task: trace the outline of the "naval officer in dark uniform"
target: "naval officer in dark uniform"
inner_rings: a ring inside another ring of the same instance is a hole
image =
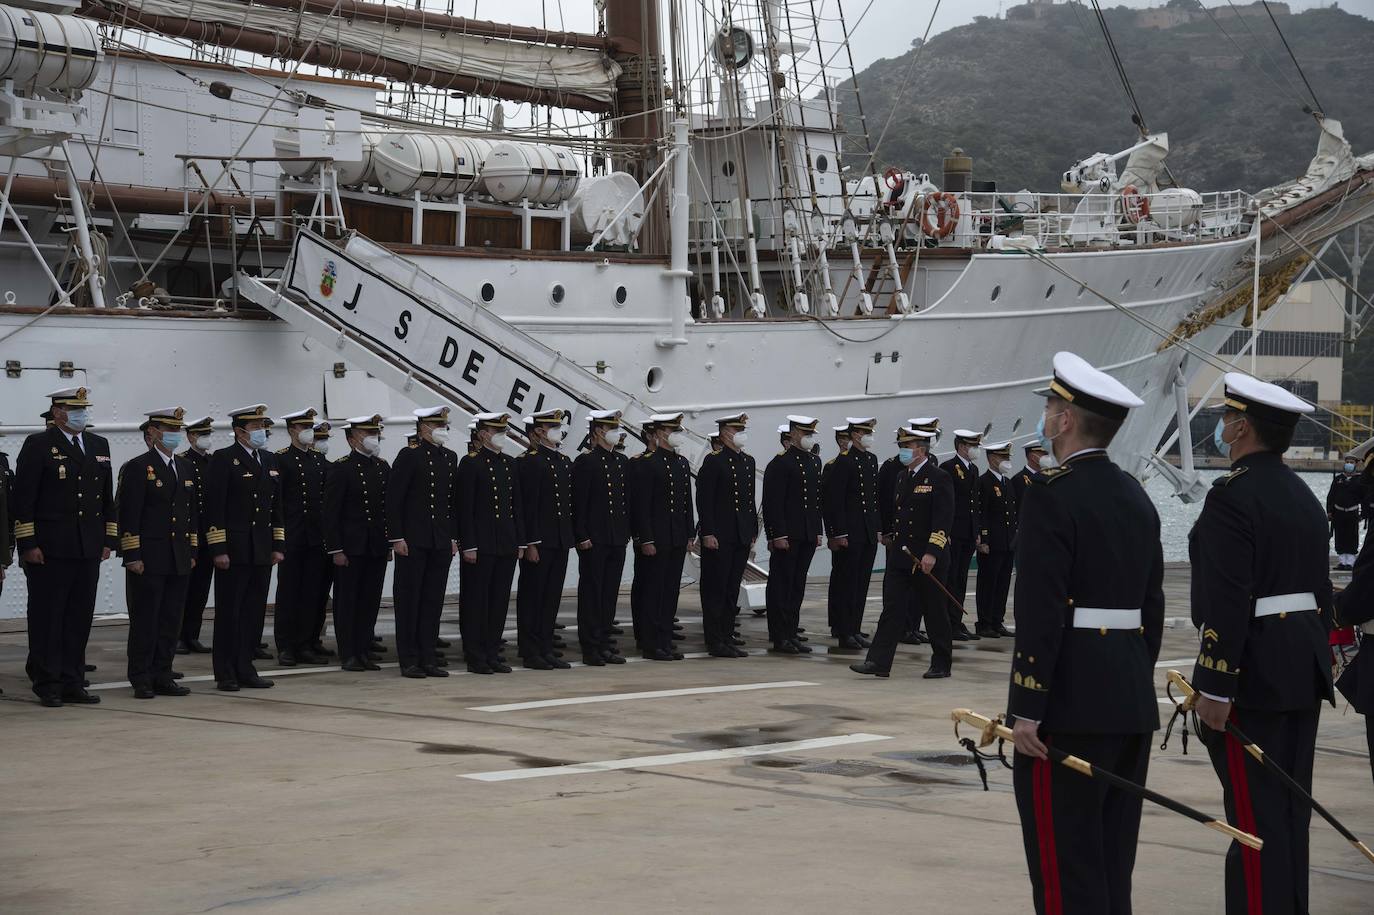
[[[1118,381],[1073,354],[1060,351],[1053,359],[1053,376],[1040,426],[1043,443],[1052,448],[1058,465],[1028,487],[1017,550],[1016,627],[1009,702],[1016,748],[1013,777],[1036,913],[1129,913],[1142,799],[1050,761],[1045,746],[1057,747],[1138,784],[1145,783],[1152,733],[1159,725],[1155,672],[1164,621],[1163,568],[1159,517],[1140,484],[1109,460],[1106,449],[1130,411],[1143,402]]]
[[[13,525],[10,506],[13,499],[12,472],[8,461],[8,457],[4,452],[0,452],[0,593],[3,593],[4,582],[8,569],[12,565],[14,552]]]
[[[26,438],[17,460],[13,512],[16,547],[26,570],[29,591],[28,608],[29,654],[25,669],[43,706],[57,707],[66,702],[95,704],[100,698],[84,690],[85,648],[93,619],[100,565],[118,545],[118,527],[108,440],[87,430],[90,403],[86,387],[51,392],[51,426]]]
[[[695,548],[695,521],[692,497],[690,463],[679,451],[687,441],[682,429],[683,413],[651,415],[653,448],[637,461],[639,496],[635,501],[631,520],[636,546],[643,560],[635,574],[645,576],[641,598],[644,603],[639,634],[644,659],[659,661],[681,660],[684,656],[673,645],[674,628],[686,553]]]
[[[627,483],[628,459],[615,450],[624,440],[627,432],[620,427],[620,411],[592,411],[589,415],[588,449],[573,461],[573,526],[579,558],[578,611],[578,634],[584,663],[590,666],[625,663],[625,658],[618,652],[612,631],[616,605],[630,531]]]
[[[827,528],[827,548],[832,551],[832,572],[827,581],[827,625],[833,636],[838,629],[837,621],[845,616],[845,612],[842,608],[846,600],[845,587],[847,580],[844,576],[834,575],[835,549]],[[824,462],[821,473],[821,495],[823,523],[827,521],[824,507],[830,496],[830,482],[831,473],[837,459],[851,447],[847,424],[832,427],[837,448],[836,457]]]
[[[260,677],[253,664],[263,628],[272,567],[282,561],[286,542],[276,456],[267,450],[267,429],[272,423],[264,403],[232,410],[230,416],[235,442],[211,455],[207,475],[208,539],[215,569],[215,614],[212,656],[217,687],[224,691],[273,687],[273,681]]]
[[[981,444],[981,434],[967,429],[955,429],[955,454],[940,465],[950,476],[955,488],[955,513],[951,537],[950,558],[945,585],[961,605],[966,605],[968,572],[979,543],[981,525],[978,482],[981,472],[974,459]],[[962,618],[962,611],[947,600],[947,611],[949,615],[954,640],[976,640],[980,637],[970,632]]]
[[[283,561],[279,564],[273,628],[279,663],[287,668],[300,663],[319,664],[326,659],[315,655],[313,648],[319,634],[315,618],[322,591],[332,566],[323,549],[322,510],[327,460],[314,447],[315,409],[306,408],[282,416],[290,444],[276,453],[287,547]]]
[[[1349,585],[1335,596],[1336,625],[1360,627],[1362,633],[1362,646],[1335,684],[1356,711],[1364,717],[1371,772],[1374,771],[1374,538],[1367,538],[1354,566],[1354,570]]]
[[[948,557],[950,523],[953,519],[954,487],[949,475],[929,457],[936,431],[906,427],[897,430],[898,458],[901,467],[892,484],[894,488],[891,529],[886,535],[890,544],[888,560],[892,575],[892,588],[884,596],[884,604],[866,660],[849,666],[856,673],[888,678],[898,641],[923,615],[933,650],[931,665],[923,677],[929,679],[949,678],[952,664],[952,641],[943,596],[936,582]]]
[[[530,541],[520,562],[517,598],[517,649],[525,667],[538,670],[569,669],[571,665],[562,659],[556,645],[555,628],[566,579],[569,553],[574,546],[572,460],[559,450],[567,436],[567,414],[557,408],[532,414],[524,423],[529,448],[515,461],[524,517],[525,536]]]
[[[1358,474],[1355,457],[1347,456],[1344,460],[1342,469],[1334,474],[1328,490],[1326,501],[1326,510],[1332,533],[1334,550],[1338,558],[1338,570],[1349,570],[1353,567],[1359,548],[1359,523],[1362,513],[1362,507],[1367,499],[1365,487]]]
[[[462,560],[466,567],[460,602],[460,621],[466,665],[470,673],[511,673],[500,652],[517,561],[525,556],[530,541],[526,535],[516,459],[504,452],[510,415],[503,413],[482,413],[475,415],[475,441],[479,448],[460,477],[459,506],[459,539]]]
[[[188,447],[179,454],[194,485],[197,507],[197,541],[196,560],[189,576],[176,653],[210,653],[211,649],[200,641],[204,610],[207,605],[213,578],[214,566],[208,539],[208,514],[205,507],[209,455],[213,447],[212,428],[212,417],[206,416],[186,424],[185,431]]]
[[[417,424],[417,442],[398,453],[391,470],[386,492],[387,526],[396,557],[393,581],[398,659],[402,675],[407,678],[448,677],[448,672],[436,664],[440,622],[452,561],[458,549],[457,455],[445,445],[449,437],[449,407],[438,406],[414,410]]]
[[[1041,461],[1047,452],[1039,441],[1032,441],[1025,444],[1024,449],[1024,467],[1012,477],[1012,488],[1019,512],[1024,500],[1025,491],[1038,476],[1041,468]]]
[[[861,630],[881,529],[878,482],[879,464],[873,452],[876,418],[849,418],[845,421],[847,443],[830,465],[827,483],[823,488],[823,515],[832,558],[831,586],[838,599],[831,632],[841,649],[860,650],[870,643]]]
[[[975,633],[982,638],[1010,637],[1013,633],[1005,627],[1004,622],[1013,566],[1013,556],[1017,527],[1018,504],[1011,478],[1010,442],[988,444],[984,449],[989,466],[979,479],[980,541],[978,548],[979,571],[975,594],[977,618]]]
[[[725,658],[746,657],[748,653],[734,643],[735,617],[742,580],[750,552],[758,536],[759,522],[756,500],[756,462],[743,448],[747,441],[747,414],[738,413],[716,419],[720,449],[705,457],[697,474],[696,503],[701,549],[701,573],[700,594],[706,645],[711,656]]]
[[[335,655],[335,651],[324,645],[322,640],[326,629],[330,597],[333,586],[334,573],[331,559],[322,549],[320,559],[323,569],[321,584],[316,591],[312,617],[305,627],[309,638],[308,647],[315,656],[325,660]],[[327,421],[317,421],[313,428],[313,449],[326,463],[326,481],[328,476],[327,460],[330,449],[330,437],[333,426]]]
[[[376,415],[348,418],[344,427],[349,452],[329,465],[323,496],[322,523],[323,544],[334,574],[334,627],[341,667],[344,671],[357,672],[381,669],[369,656],[372,649],[372,635],[379,612],[387,566],[393,550],[387,536],[386,496],[390,467],[381,457],[382,416]]]
[[[158,695],[185,696],[191,691],[173,680],[172,660],[184,609],[185,595],[198,550],[198,492],[191,468],[176,452],[184,440],[184,409],[177,407],[151,411],[140,428],[149,450],[121,466],[117,491],[120,552],[127,578],[130,618],[127,646],[127,675],[137,699],[151,699]]]
[[[1233,462],[1231,472],[1215,481],[1189,537],[1192,617],[1202,639],[1192,681],[1200,696],[1195,710],[1203,725],[1200,733],[1222,784],[1229,823],[1264,840],[1262,852],[1233,843],[1226,856],[1226,913],[1306,913],[1308,909],[1308,835],[1311,812],[1223,730],[1228,718],[1310,793],[1319,713],[1322,700],[1333,700],[1328,632],[1333,610],[1324,511],[1310,488],[1282,461],[1300,417],[1315,408],[1284,389],[1240,373],[1224,375],[1225,408],[1213,435],[1219,451]]]
[[[811,562],[820,543],[823,527],[820,492],[821,460],[812,453],[818,420],[805,416],[789,416],[784,449],[770,461],[765,471],[763,486],[763,520],[770,551],[770,566],[767,592],[769,637],[774,652],[786,654],[811,653],[811,648],[799,641],[799,617]]]

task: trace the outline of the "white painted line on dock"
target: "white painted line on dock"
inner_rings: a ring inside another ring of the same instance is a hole
[[[778,754],[892,739],[888,736],[859,733],[838,736],[724,749],[648,756],[566,765],[464,774],[457,777],[481,781],[496,782],[565,775],[586,774],[628,769],[652,768],[678,764]]]
[[[341,668],[337,665],[324,667],[301,667],[264,670],[259,670],[259,676],[271,678],[285,676],[332,672],[341,672]],[[128,688],[132,685],[127,681],[118,681],[92,684],[87,690],[91,691]],[[198,682],[214,682],[217,678],[211,674],[207,675],[186,676],[174,682],[183,684]],[[388,662],[379,664],[383,669],[398,667],[397,662]]]
[[[806,681],[778,681],[769,682],[649,691],[616,694],[594,695],[471,707],[467,710],[495,713],[586,704],[675,697],[719,693],[737,692],[781,688],[817,686],[817,683]]]
[[[1173,668],[1194,663],[1197,657],[1182,658],[1157,661],[1154,666],[1157,669]]]

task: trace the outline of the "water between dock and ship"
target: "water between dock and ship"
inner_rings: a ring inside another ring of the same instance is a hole
[[[1204,502],[1185,503],[1174,496],[1171,487],[1165,479],[1157,476],[1148,481],[1145,487],[1160,515],[1163,552],[1165,562],[1188,561],[1188,534],[1202,509]],[[1299,476],[1307,483],[1324,507],[1333,474],[1320,472],[1300,472]],[[1199,475],[1208,485],[1225,472],[1218,470],[1202,470]],[[1361,543],[1366,533],[1361,528]]]

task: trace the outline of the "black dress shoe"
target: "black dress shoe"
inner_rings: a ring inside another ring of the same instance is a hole
[[[932,663],[931,667],[922,675],[924,679],[932,679],[947,678],[951,676],[951,668],[946,664]]]
[[[766,616],[767,612],[767,607],[763,608],[754,608],[752,612],[757,617],[762,617]]]
[[[566,646],[556,646],[550,653],[552,657],[559,658],[564,657],[564,652],[558,649]]]
[[[808,645],[801,644],[795,641],[792,643],[800,654],[806,654],[813,653],[813,648]]]
[[[240,682],[241,687],[256,689],[265,689],[275,687],[275,682],[260,676],[254,676],[254,677],[242,679]]]
[[[289,667],[293,667],[297,666],[298,660],[295,654],[288,652],[282,652],[277,659],[280,666]],[[262,653],[256,653],[254,658],[261,659]]]
[[[975,627],[975,634],[980,638],[996,639],[1001,637],[1000,633],[993,627],[980,624]]]
[[[422,669],[426,676],[440,678],[449,676],[449,672],[445,669],[432,665],[424,665]]]
[[[556,630],[566,630],[566,625],[561,623],[555,622],[553,628]]]
[[[61,698],[64,703],[75,704],[99,704],[101,701],[101,697],[82,690],[79,691],[62,694]]]
[[[881,678],[887,678],[891,675],[889,670],[880,668],[873,662],[866,660],[865,661],[849,665],[849,668],[856,673],[865,675],[869,675]]]
[[[85,664],[84,667],[85,672],[93,672],[97,670],[97,666],[93,664]]]
[[[862,650],[864,646],[854,636],[843,636],[838,639],[836,649],[846,651],[857,651]]]
[[[901,644],[910,645],[919,645],[924,644],[928,641],[919,630],[912,630],[903,634],[899,640]]]
[[[953,630],[951,634],[952,641],[967,641],[976,640],[978,637],[966,629],[961,627]]]
[[[440,656],[436,656],[432,665],[442,668],[446,668],[449,666],[449,662],[447,658]]]
[[[685,660],[685,655],[681,652],[675,651],[671,651],[670,656],[671,660],[676,661]]]
[[[678,623],[673,623],[672,630],[680,632],[685,630],[684,626]]]
[[[212,649],[198,640],[192,640],[184,644],[189,648],[191,653],[206,654],[211,653]]]
[[[855,641],[864,649],[871,647],[871,638],[861,633],[860,633],[853,637]]]
[[[796,643],[789,641],[782,641],[773,644],[773,646],[768,650],[772,653],[792,655],[796,655],[801,653]]]
[[[466,669],[469,673],[485,675],[495,674],[495,672],[485,661],[479,660],[469,660],[466,664]]]
[[[181,685],[169,682],[170,683],[154,684],[153,690],[157,695],[164,696],[185,696],[191,693],[190,689]]]
[[[240,685],[234,681],[218,681],[215,687],[219,690],[229,692],[240,691]]]
[[[363,665],[366,670],[371,671],[380,671],[381,669],[380,665],[374,662],[369,656],[358,659]]]
[[[734,658],[738,657],[733,647],[724,645],[719,645],[708,648],[708,653],[711,657],[724,658]]]
[[[606,661],[598,654],[594,654],[584,653],[582,657],[582,662],[585,666],[598,667],[606,666]]]
[[[802,634],[806,633],[807,629],[804,627],[798,626],[796,630],[797,633]]]
[[[554,668],[548,661],[541,657],[536,656],[534,657],[527,657],[522,659],[522,666],[527,669],[538,670],[550,670]]]
[[[686,638],[685,634],[678,632],[672,632],[671,637],[673,641],[682,641]]]
[[[550,655],[543,658],[549,664],[552,669],[571,669],[571,664],[556,657]]]
[[[654,661],[668,661],[672,660],[672,653],[661,649],[651,649],[641,652],[642,659]]]
[[[380,643],[380,639],[374,641],[369,651],[371,653],[383,654],[387,653],[389,649],[384,645]]]
[[[799,644],[804,643],[809,641],[808,637],[802,635],[798,635],[794,637],[793,641]]]
[[[268,648],[269,643],[264,641],[260,641],[257,647],[260,649],[264,649]]]
[[[173,680],[179,680],[184,678],[184,674],[183,672],[172,670],[174,671],[170,671],[170,678]]]
[[[326,663],[327,657],[317,654],[312,650],[307,649],[297,653],[296,658],[299,663],[309,665],[320,665]]]
[[[323,658],[335,657],[336,653],[334,650],[328,649],[321,641],[317,640],[309,646],[309,650],[314,654]]]
[[[734,652],[736,657],[741,658],[745,658],[749,656],[749,652],[737,646],[729,646]]]
[[[379,661],[383,658],[380,652],[374,651],[367,651],[366,654],[366,659],[374,661]]]
[[[269,660],[273,659],[273,655],[264,649],[260,648],[254,651],[254,660]]]
[[[609,630],[610,634],[618,636],[624,634],[624,629],[619,626],[612,626]]]
[[[513,671],[511,666],[503,659],[498,659],[495,661],[490,663],[491,668],[497,673],[512,673]]]
[[[729,642],[733,645],[738,646],[742,646],[746,644],[746,640],[736,634],[729,639]]]
[[[997,623],[994,628],[998,636],[1003,637],[1014,638],[1015,633],[1011,630],[1007,629],[1003,623]]]
[[[178,642],[174,650],[176,655],[185,655],[190,653],[190,650],[184,642]]]
[[[627,663],[626,659],[618,653],[612,652],[607,652],[602,655],[603,660],[608,664],[613,665],[621,665]]]
[[[341,665],[342,670],[350,672],[365,672],[367,668],[363,661],[358,658],[354,657],[345,660]]]
[[[421,679],[426,678],[427,674],[423,668],[417,665],[413,665],[402,669],[401,673],[403,677]]]
[[[377,635],[373,635],[370,640],[374,643],[379,643],[382,641],[382,637]]]
[[[53,708],[63,707],[64,703],[60,696],[48,695],[39,697],[40,705],[44,707]]]
[[[133,687],[133,697],[136,699],[153,699],[157,695],[151,686],[138,685]]]
[[[87,688],[91,686],[91,681],[88,679],[82,679],[82,687]]]

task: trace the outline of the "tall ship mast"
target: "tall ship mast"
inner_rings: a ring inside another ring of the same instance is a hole
[[[868,122],[858,91],[842,2],[751,0],[709,6],[622,0],[597,2],[589,30],[476,20],[442,8],[337,0],[24,0],[0,8],[0,450],[12,451],[39,427],[40,393],[78,382],[99,393],[97,424],[122,460],[142,448],[136,421],[173,388],[190,411],[219,416],[232,404],[322,405],[327,416],[406,415],[414,405],[442,400],[465,412],[621,408],[631,416],[680,409],[699,433],[719,414],[744,411],[763,428],[790,414],[875,416],[888,429],[925,414],[1020,443],[1033,434],[1049,354],[1068,348],[1117,377],[1146,399],[1114,442],[1114,457],[1136,475],[1167,472],[1182,495],[1197,493],[1195,471],[1167,469],[1155,452],[1171,424],[1187,432],[1187,384],[1232,335],[1237,318],[1256,329],[1333,236],[1374,212],[1374,156],[1355,157],[1336,120],[1317,113],[1318,153],[1298,180],[1256,193],[1180,187],[1167,172],[1168,134],[1139,128],[1120,150],[1066,162],[1058,189],[1006,190],[957,148],[934,171],[878,158],[886,125]],[[6,589],[0,615],[18,614],[21,589]]]

